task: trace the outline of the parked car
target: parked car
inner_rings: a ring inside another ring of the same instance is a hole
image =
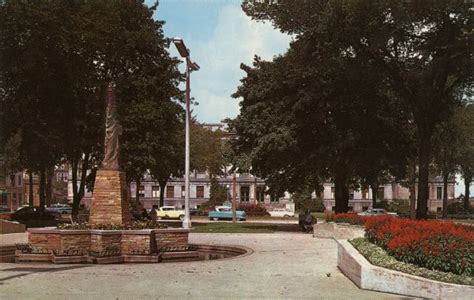
[[[232,218],[232,208],[227,206],[216,206],[214,211],[210,211],[208,212],[208,216],[210,220],[218,220],[222,219],[231,220]],[[245,211],[236,211],[236,219],[241,221],[245,221],[246,219],[246,215]]]
[[[284,208],[275,208],[274,210],[270,211],[269,210],[270,216],[275,217],[293,217],[295,216],[294,212],[288,210]]]
[[[157,218],[160,219],[178,219],[183,220],[185,215],[185,211],[183,210],[178,210],[176,207],[172,206],[164,206],[157,209],[156,210]]]
[[[60,214],[72,214],[72,207],[66,204],[62,204],[58,203],[57,204],[53,204],[45,209],[47,211]]]
[[[384,209],[378,208],[372,208],[374,209],[369,209],[363,212],[358,213],[359,216],[375,216],[389,214],[387,215],[397,216],[397,214],[392,212],[388,212]]]
[[[29,207],[23,207],[14,212],[11,216],[11,221],[16,221],[20,223],[25,224],[27,228],[32,227],[38,227],[55,226],[58,224],[58,220],[56,219],[56,215],[53,213],[40,208],[41,207],[33,207],[27,206]]]

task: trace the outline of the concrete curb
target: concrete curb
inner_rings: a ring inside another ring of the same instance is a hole
[[[445,283],[424,278],[372,265],[346,240],[336,240],[338,245],[338,255],[337,264],[340,270],[361,289],[371,290],[432,299],[471,299],[474,294],[474,287],[456,284]]]

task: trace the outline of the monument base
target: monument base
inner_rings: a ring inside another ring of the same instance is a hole
[[[89,224],[120,224],[129,223],[131,219],[129,208],[127,187],[125,173],[118,170],[99,169],[97,171],[91,205],[89,220]]]

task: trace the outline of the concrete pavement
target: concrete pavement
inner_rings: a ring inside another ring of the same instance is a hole
[[[86,265],[59,265],[26,263],[18,264],[0,263],[0,299],[6,299],[196,299],[250,298],[257,299],[400,299],[400,296],[360,290],[336,268],[336,243],[331,239],[317,239],[308,234],[294,233],[250,234],[222,234],[190,233],[190,242],[203,244],[240,245],[251,248],[255,251],[251,255],[222,260],[156,264]]]

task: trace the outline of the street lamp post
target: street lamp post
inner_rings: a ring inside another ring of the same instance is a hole
[[[183,222],[183,228],[187,229],[191,228],[190,211],[189,195],[190,187],[189,179],[190,157],[190,142],[189,144],[190,136],[190,72],[199,70],[199,66],[194,62],[191,61],[189,51],[186,47],[183,40],[179,38],[175,38],[173,41],[181,57],[185,58],[186,62],[186,89],[185,120],[185,216]]]

